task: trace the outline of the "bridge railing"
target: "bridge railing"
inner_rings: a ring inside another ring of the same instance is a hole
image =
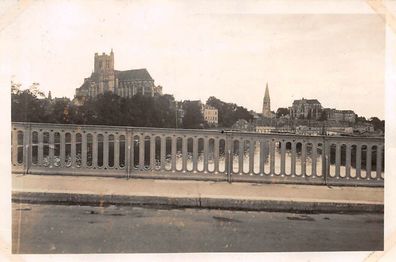
[[[384,176],[384,138],[348,137],[309,136],[282,134],[268,134],[233,132],[223,132],[212,130],[197,130],[76,125],[47,124],[39,123],[16,123],[12,124],[12,169],[13,173],[86,175],[186,179],[240,181],[279,183],[323,184],[383,186]]]

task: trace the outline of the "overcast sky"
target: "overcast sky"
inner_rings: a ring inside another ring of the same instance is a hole
[[[234,102],[256,111],[261,111],[265,87],[267,80],[269,85],[272,109],[291,106],[294,99],[307,98],[316,98],[326,107],[354,110],[358,115],[384,117],[384,90],[385,32],[383,20],[363,1],[345,0],[335,4],[329,1],[300,1],[297,6],[294,1],[194,1],[162,1],[158,2],[140,1],[50,1],[22,2],[16,10],[14,2],[4,4],[12,16],[0,30],[0,55],[2,62],[0,69],[2,75],[20,82],[27,88],[32,82],[39,82],[43,91],[51,90],[54,97],[65,96],[72,98],[75,91],[92,72],[94,53],[110,52],[112,47],[115,54],[115,69],[120,70],[147,68],[157,85],[162,85],[164,93],[174,94],[176,99],[200,99],[204,102],[211,95],[228,102]]]

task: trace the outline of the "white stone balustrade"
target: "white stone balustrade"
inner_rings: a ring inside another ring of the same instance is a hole
[[[212,130],[197,130],[150,128],[81,125],[70,125],[35,123],[12,123],[12,169],[14,173],[112,176],[186,179],[263,182],[274,183],[327,184],[352,185],[383,186],[384,178],[384,138],[287,135],[283,134],[269,134],[234,132],[223,132]]]

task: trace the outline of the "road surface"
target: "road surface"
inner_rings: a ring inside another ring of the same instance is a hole
[[[314,251],[383,250],[383,214],[301,214],[270,212],[257,212],[191,209],[160,209],[124,206],[93,207],[87,206],[43,205],[13,203],[13,253],[121,253],[204,252],[227,252]]]

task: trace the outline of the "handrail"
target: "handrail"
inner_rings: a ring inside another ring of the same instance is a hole
[[[383,186],[384,176],[384,138],[378,137],[314,136],[290,134],[276,134],[213,130],[111,126],[12,122],[12,169],[13,173],[89,175],[131,177],[140,177],[229,181],[247,181],[273,183],[329,184],[348,185]]]

